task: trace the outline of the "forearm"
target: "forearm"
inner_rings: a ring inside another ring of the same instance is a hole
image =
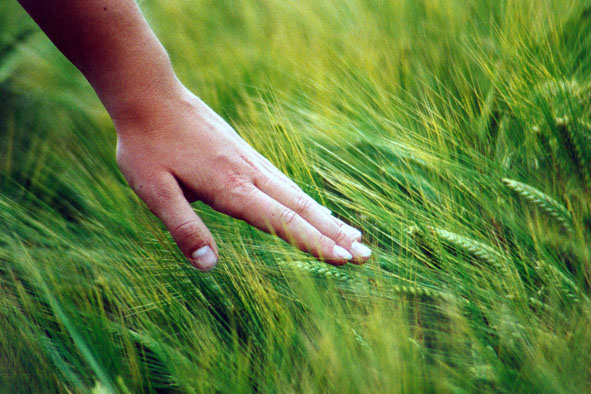
[[[150,28],[133,0],[18,0],[21,4],[60,50],[86,77],[113,118],[132,118],[158,109],[150,107],[157,102],[149,98],[169,94],[173,97],[179,85],[172,69],[168,55]]]

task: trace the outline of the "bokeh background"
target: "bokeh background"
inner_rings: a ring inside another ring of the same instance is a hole
[[[443,392],[589,392],[591,379],[590,241],[591,237],[591,128],[590,122],[591,8],[584,0],[300,0],[197,0],[139,1],[140,7],[168,51],[179,78],[232,125],[251,144],[337,216],[361,229],[375,256],[364,266],[331,267],[316,261],[275,238],[195,204],[219,244],[222,256],[215,271],[205,275],[189,267],[165,230],[127,186],[114,161],[116,138],[110,119],[86,81],[51,44],[14,0],[0,6],[0,392],[330,392],[349,393]]]

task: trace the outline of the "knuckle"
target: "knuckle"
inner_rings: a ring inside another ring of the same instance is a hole
[[[252,194],[254,189],[252,184],[248,182],[244,181],[235,185],[235,186],[233,190],[234,197],[241,200],[248,199],[249,199]]]
[[[252,196],[254,192],[254,187],[248,183],[244,183],[237,186],[233,189],[227,193],[227,205],[238,208],[240,212],[247,207],[252,199]]]
[[[246,164],[250,169],[254,171],[258,171],[259,170],[259,166],[258,166],[253,158],[249,155],[244,153],[240,153],[239,156],[242,161],[242,162],[246,163]]]
[[[280,223],[281,223],[289,227],[290,226],[295,222],[298,216],[297,213],[286,207],[282,207],[279,213],[279,217]]]
[[[132,176],[130,177],[126,177],[129,185],[133,190],[146,204],[149,210],[158,216],[158,214],[164,207],[168,206],[174,195],[171,189],[162,183],[153,181],[146,181],[146,177],[142,176]]]
[[[190,240],[193,239],[199,240],[201,237],[201,226],[196,221],[192,220],[184,223],[171,230],[171,234],[177,243],[185,243]]]
[[[334,235],[334,239],[340,241],[347,239],[348,237],[345,224],[341,222],[340,222],[336,224],[336,227]]]
[[[308,196],[304,194],[299,194],[295,199],[294,205],[295,205],[294,210],[299,213],[301,214],[309,212],[312,206],[312,202],[310,198]]]
[[[264,190],[269,188],[272,184],[273,183],[271,177],[265,174],[259,174],[259,175],[256,180],[257,184],[260,188]]]
[[[250,204],[255,189],[251,183],[245,180],[234,182],[233,184],[226,189],[221,191],[217,195],[212,206],[214,209],[239,219],[242,219],[244,211],[247,209]]]
[[[248,193],[250,190],[252,183],[248,177],[243,174],[239,172],[231,171],[227,171],[224,175],[225,180],[223,188],[221,192],[229,195],[235,198],[239,198]]]

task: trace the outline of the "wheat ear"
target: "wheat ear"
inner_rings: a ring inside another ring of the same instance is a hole
[[[549,196],[537,189],[529,185],[507,178],[503,178],[502,181],[504,185],[513,191],[538,207],[562,224],[563,227],[569,231],[573,232],[573,221],[572,216],[568,210],[558,202]]]
[[[493,266],[500,268],[502,267],[501,260],[502,262],[502,257],[500,253],[493,248],[483,243],[467,237],[439,228],[429,227],[429,228],[437,238],[447,243],[452,246],[457,250],[476,257],[488,263]]]
[[[577,167],[584,184],[589,189],[591,189],[591,173],[589,167],[587,152],[581,140],[586,139],[577,132],[578,128],[576,122],[572,122],[566,117],[556,118],[556,127],[566,148],[570,152],[568,152]]]

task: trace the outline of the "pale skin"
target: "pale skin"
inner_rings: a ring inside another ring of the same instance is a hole
[[[276,235],[306,252],[331,264],[340,265],[347,262],[364,263],[372,253],[361,241],[361,232],[332,216],[329,210],[317,203],[265,158],[251,147],[220,117],[196,96],[184,87],[174,74],[168,55],[150,28],[133,0],[18,0],[60,50],[87,78],[112,118],[118,136],[117,163],[130,186],[156,216],[160,218],[187,259],[197,268],[203,271],[211,270],[218,262],[219,252],[211,233],[189,203],[201,200],[218,211],[246,222],[259,229]]]

